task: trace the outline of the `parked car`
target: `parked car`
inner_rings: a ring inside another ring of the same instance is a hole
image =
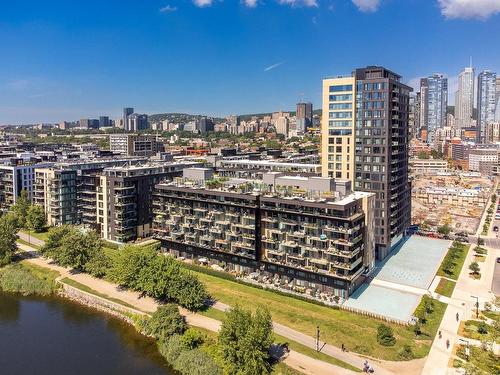
[[[496,263],[500,263],[500,257],[498,257],[496,261],[498,262]]]
[[[494,232],[498,232],[499,230],[498,226],[494,226],[493,229]]]

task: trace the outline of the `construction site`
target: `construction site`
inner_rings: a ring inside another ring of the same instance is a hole
[[[472,234],[477,230],[483,212],[488,203],[494,187],[494,182],[491,178],[482,176],[477,173],[446,173],[440,174],[415,177],[412,183],[412,224],[418,224],[422,230],[436,231],[440,226],[448,226],[453,232],[466,232]]]

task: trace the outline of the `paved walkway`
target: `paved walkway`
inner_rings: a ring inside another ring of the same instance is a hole
[[[17,234],[20,239],[36,246],[43,246],[45,242],[33,236],[28,233],[20,232],[17,233]]]

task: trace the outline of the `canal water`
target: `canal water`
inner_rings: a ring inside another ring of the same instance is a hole
[[[36,297],[24,297],[0,292],[0,374],[17,375],[32,375],[123,374],[166,374],[170,375],[174,374],[158,352],[155,342],[138,333],[133,327],[118,319],[67,300],[57,297],[42,298]]]

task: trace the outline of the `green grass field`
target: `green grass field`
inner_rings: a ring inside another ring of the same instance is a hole
[[[412,329],[395,324],[385,323],[379,320],[345,311],[322,306],[238,283],[228,280],[198,272],[194,272],[205,284],[211,294],[214,298],[231,306],[262,307],[268,308],[273,316],[273,320],[311,336],[316,335],[316,328],[319,324],[322,334],[323,340],[332,345],[339,347],[343,344],[351,351],[388,360],[399,360],[398,353],[405,344],[412,346],[416,359],[427,355],[433,338],[441,320],[446,305],[436,301],[435,314],[428,318],[429,322],[424,329],[429,335],[416,338]],[[376,336],[378,326],[383,323],[392,327],[397,340],[396,345],[392,347],[385,347],[377,343]],[[210,314],[216,319],[220,320],[220,312],[213,312],[211,308],[204,314]]]
[[[442,295],[447,297],[451,297],[452,294],[456,283],[450,280],[444,279],[442,278],[439,283],[435,291],[436,292]]]
[[[72,279],[66,277],[61,280],[61,282],[67,284],[85,292],[89,293],[108,300],[129,308],[130,308],[141,311],[132,305],[119,299],[114,298],[107,295],[99,292],[91,288]]]

